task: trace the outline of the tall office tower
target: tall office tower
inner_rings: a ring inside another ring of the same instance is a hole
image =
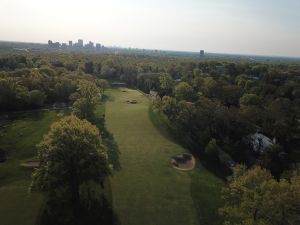
[[[82,39],[78,39],[78,45],[79,47],[83,47],[83,40]]]
[[[200,58],[203,58],[204,56],[204,50],[200,50]]]

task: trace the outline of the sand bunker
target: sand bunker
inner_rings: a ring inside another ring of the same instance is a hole
[[[22,167],[31,168],[36,168],[40,166],[40,161],[35,161],[31,160],[33,161],[27,161],[19,165]]]
[[[195,165],[196,165],[196,161],[194,157],[190,154],[185,153],[183,154],[182,154],[172,157],[171,162],[172,166],[176,169],[182,171],[189,171],[193,169],[194,169]]]
[[[139,102],[136,100],[127,100],[126,103],[131,104],[137,104]]]

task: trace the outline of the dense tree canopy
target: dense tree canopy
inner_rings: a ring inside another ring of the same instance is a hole
[[[257,224],[266,225],[280,225],[284,224],[289,225],[297,225],[300,221],[300,176],[294,176],[289,180],[282,179],[279,181],[275,180],[267,170],[258,167],[248,170],[243,166],[237,166],[234,170],[233,174],[229,181],[229,186],[223,190],[223,195],[225,202],[225,206],[220,209],[220,213],[225,217],[225,225],[253,225]]]
[[[216,167],[229,170],[238,162],[254,168],[246,171],[244,167],[236,167],[228,187],[224,192],[225,204],[221,211],[228,224],[265,224],[297,224],[295,216],[299,211],[299,177],[295,176],[287,181],[279,178],[300,162],[299,154],[300,138],[300,65],[296,63],[282,63],[247,61],[240,59],[231,60],[227,59],[201,60],[193,58],[153,56],[143,54],[98,54],[26,52],[28,53],[1,54],[0,59],[0,111],[26,110],[39,108],[62,102],[73,105],[73,113],[83,119],[93,121],[95,106],[102,98],[109,82],[121,81],[132,87],[136,87],[147,94],[151,92],[154,96],[158,93],[157,97],[151,97],[153,104],[168,121],[178,140],[203,160],[208,160]],[[73,116],[54,124],[39,147],[39,156],[42,166],[34,173],[33,188],[58,197],[62,197],[79,203],[83,198],[77,193],[92,182],[98,185],[108,173],[105,152],[102,146],[98,131],[86,121],[82,121]],[[257,133],[271,140],[272,145],[267,147],[261,152],[254,152],[251,137]]]
[[[285,155],[283,167],[273,175],[277,177],[285,170],[300,161],[298,155],[300,140],[299,118],[300,112],[300,87],[299,83],[300,65],[295,63],[262,63],[238,60],[202,60],[183,58],[156,57],[144,55],[99,55],[31,52],[24,54],[8,54],[0,57],[0,111],[32,109],[46,106],[58,102],[63,102],[74,105],[74,113],[82,118],[91,119],[96,102],[100,99],[108,83],[103,79],[114,80],[120,80],[147,93],[154,90],[159,96],[154,104],[171,120],[178,133],[192,144],[198,146],[197,154],[201,154],[210,140],[215,139],[221,150],[232,156],[234,161],[244,163],[248,165],[257,164],[261,161],[275,161]],[[276,153],[263,155],[255,155],[245,140],[256,131],[262,133],[281,146],[280,157]]]
[[[73,111],[75,115],[83,119],[93,120],[94,116],[94,111],[97,103],[101,100],[101,96],[100,91],[96,85],[95,83],[89,81],[83,80],[79,82],[77,92],[77,98],[74,103],[73,106]]]
[[[75,216],[85,199],[81,195],[86,188],[93,183],[101,190],[101,184],[109,172],[107,161],[107,154],[102,142],[101,137],[97,128],[86,121],[73,116],[68,116],[53,124],[47,134],[39,145],[38,152],[38,157],[40,161],[40,167],[35,170],[32,183],[31,189],[46,193],[49,197],[62,199],[62,201],[68,201],[73,204]]]
[[[174,94],[175,92],[175,97],[179,100],[193,101],[196,97],[196,95],[193,89],[188,83],[184,82],[180,82],[175,88]]]

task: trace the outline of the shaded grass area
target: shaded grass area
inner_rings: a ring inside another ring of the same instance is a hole
[[[53,122],[64,116],[69,114],[69,111],[39,111],[41,112],[23,113],[13,113],[13,120],[0,130],[0,148],[4,149],[8,152],[8,156],[6,162],[0,164],[0,225],[13,225],[17,224],[28,225],[32,225],[36,224],[41,225],[51,224],[59,225],[58,221],[63,217],[67,217],[68,208],[64,207],[68,205],[58,202],[57,207],[49,213],[49,200],[44,195],[37,193],[28,193],[28,189],[30,185],[31,179],[32,169],[20,167],[20,163],[36,158],[37,154],[36,144],[38,144]],[[95,224],[116,224],[117,218],[112,211],[111,202],[111,193],[109,180],[107,179],[104,184],[104,194],[103,203],[104,207],[97,205],[84,214],[90,219],[82,224]],[[97,121],[101,121],[103,127],[105,122],[101,120],[105,113],[105,104],[99,104],[96,108],[96,113]],[[114,142],[110,138],[109,141]]]
[[[108,178],[103,181],[103,187],[97,186],[96,189],[92,189],[92,192],[94,192],[101,196],[100,199],[90,199],[88,205],[84,205],[84,204],[80,206],[80,213],[75,215],[73,213],[73,206],[67,201],[62,201],[65,199],[54,199],[47,197],[40,212],[39,219],[37,225],[83,225],[87,224],[92,225],[103,225],[101,224],[109,225],[118,225],[118,219],[113,210],[112,206],[111,189],[110,185],[110,181]],[[118,163],[117,159],[118,152],[117,146],[114,141],[113,137],[107,130],[105,126],[105,102],[97,104],[95,111],[95,116],[91,122],[98,127],[102,138],[103,144],[108,150],[109,162],[113,165],[114,169]]]
[[[112,133],[110,133],[106,127],[105,120],[105,102],[103,102],[96,107],[96,111],[95,112],[96,118],[94,122],[94,124],[99,128],[103,143],[106,147],[108,155],[108,162],[112,167],[112,172],[117,171],[121,169],[121,166],[119,160],[119,149],[117,144]],[[106,96],[105,100],[106,102],[109,98],[110,97]]]
[[[168,224],[180,225],[185,224],[220,224],[220,220],[217,214],[217,209],[221,203],[220,196],[220,192],[223,182],[208,171],[199,164],[195,170],[189,173],[176,171],[171,165],[170,160],[172,156],[183,153],[187,151],[175,142],[154,115],[149,114],[149,100],[136,90],[127,89],[127,93],[117,89],[110,90],[111,99],[106,106],[107,115],[106,117],[108,130],[112,132],[118,144],[120,151],[120,161],[122,168],[111,180],[112,190],[113,205],[122,225],[149,224],[163,225]],[[126,100],[134,100],[140,102],[134,105],[130,104],[126,104]]]
[[[34,112],[36,113],[23,114],[18,117],[6,127],[0,130],[1,135],[0,140],[0,147],[8,152],[8,157],[5,163],[0,163],[0,221],[1,225],[10,225],[14,224],[31,225],[35,223],[39,213],[40,207],[43,201],[43,196],[40,194],[29,194],[28,190],[31,180],[32,169],[24,168],[20,167],[20,163],[25,160],[34,158],[36,155],[36,144],[39,143],[43,136],[47,131],[52,123],[59,118],[58,113],[56,112]]]
[[[219,178],[215,176],[207,168],[203,166],[203,163],[208,164],[207,160],[197,158],[198,163],[195,169],[189,173],[191,177],[191,194],[197,213],[200,224],[210,224],[215,225],[222,224],[222,219],[218,214],[218,210],[223,204],[221,197],[221,189],[224,185],[224,182]],[[149,117],[154,125],[159,131],[163,135],[175,142],[180,143],[180,134],[175,134],[176,128],[170,123],[166,117],[158,112],[154,111],[152,107],[149,107]]]
[[[94,199],[90,199],[88,205],[81,205],[80,210],[78,214],[74,214],[74,208],[72,204],[68,201],[63,201],[62,199],[52,198],[47,198],[43,203],[38,220],[36,225],[87,225],[85,224],[92,225],[118,225],[118,218],[114,213],[111,205],[111,201],[110,184],[109,179],[105,179],[103,189],[97,186],[97,193],[101,194],[101,198]]]

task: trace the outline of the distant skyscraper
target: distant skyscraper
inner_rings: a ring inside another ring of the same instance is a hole
[[[78,45],[79,47],[83,47],[83,40],[82,39],[78,39]]]
[[[203,58],[204,56],[204,50],[200,50],[200,57]]]
[[[96,45],[96,49],[99,50],[101,49],[101,44],[97,43]]]
[[[51,45],[55,48],[58,48],[62,45],[58,42],[56,42]]]
[[[69,41],[69,47],[72,47],[73,46],[73,42],[71,41]]]
[[[93,48],[94,47],[94,43],[90,41],[89,42],[88,46],[91,48]]]
[[[53,43],[52,40],[48,40],[48,46],[51,47],[52,47]]]

